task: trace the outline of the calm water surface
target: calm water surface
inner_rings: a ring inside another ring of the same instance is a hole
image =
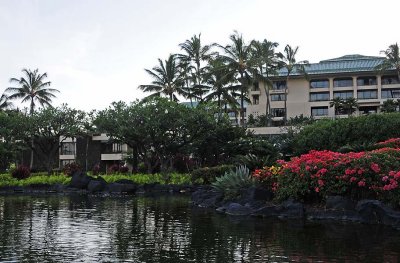
[[[246,218],[234,218],[201,209],[191,207],[189,197],[117,197],[97,198],[81,196],[0,196],[0,262],[230,262],[400,262],[400,232],[383,227],[348,224],[304,224],[298,221],[291,222]]]

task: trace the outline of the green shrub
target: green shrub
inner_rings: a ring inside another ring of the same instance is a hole
[[[159,174],[112,174],[101,176],[108,183],[112,183],[122,179],[130,180],[135,183],[140,184],[149,184],[153,183],[166,184],[174,184],[176,185],[191,184],[191,177],[187,174],[170,173],[168,179],[166,179],[165,175]]]
[[[235,169],[235,171],[231,170],[227,172],[222,176],[216,178],[215,182],[212,183],[212,186],[219,191],[223,192],[226,199],[232,199],[236,197],[240,194],[240,190],[251,186],[255,185],[256,181],[254,177],[250,174],[249,169],[245,166],[240,166]]]
[[[369,150],[371,144],[391,138],[400,137],[400,113],[390,113],[386,114],[375,114],[364,116],[339,119],[332,120],[328,119],[319,120],[313,124],[304,127],[294,138],[294,149],[296,155],[306,153],[311,150],[325,150],[338,151],[339,149],[344,152],[353,149],[357,151],[364,150]]]
[[[30,171],[29,167],[28,167],[21,165],[14,170],[13,170],[11,174],[13,178],[15,178],[19,180],[28,178],[30,175]]]
[[[215,181],[216,178],[222,176],[228,171],[234,168],[234,166],[230,165],[220,165],[220,166],[200,168],[192,171],[191,174],[192,182],[195,182],[199,180],[199,179],[203,181],[204,184],[210,184],[210,183]]]

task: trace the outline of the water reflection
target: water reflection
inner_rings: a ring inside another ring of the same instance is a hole
[[[248,218],[232,218],[202,209],[189,207],[189,197],[169,197],[149,198],[141,197],[97,198],[81,196],[52,196],[48,197],[28,196],[0,196],[0,262],[147,262],[334,262],[398,262],[400,258],[400,233],[389,228],[375,226],[335,224],[313,224],[296,221],[286,222]]]

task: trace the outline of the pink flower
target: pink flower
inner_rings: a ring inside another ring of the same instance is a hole
[[[387,181],[389,179],[388,176],[384,176],[382,179],[383,182]]]
[[[359,181],[358,184],[359,187],[364,187],[366,185],[365,181]]]
[[[320,187],[316,187],[315,189],[315,193],[316,191],[318,193],[320,189],[318,188]]]
[[[319,181],[318,179],[318,184],[319,186],[323,186],[324,185],[324,181],[320,179]]]
[[[380,168],[378,164],[374,163],[371,163],[370,167],[372,171],[373,170],[375,173],[379,173],[380,172]]]
[[[357,181],[357,178],[355,177],[351,177],[350,179],[350,183],[351,182]]]

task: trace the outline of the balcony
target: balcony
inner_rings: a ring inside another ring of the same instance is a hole
[[[102,161],[115,160],[123,160],[124,154],[122,153],[108,153],[104,154],[101,154],[101,159]]]
[[[111,138],[105,134],[96,134],[98,135],[93,135],[92,138],[93,141],[107,141]]]
[[[60,154],[59,157],[60,160],[75,160],[75,155],[73,154]]]

